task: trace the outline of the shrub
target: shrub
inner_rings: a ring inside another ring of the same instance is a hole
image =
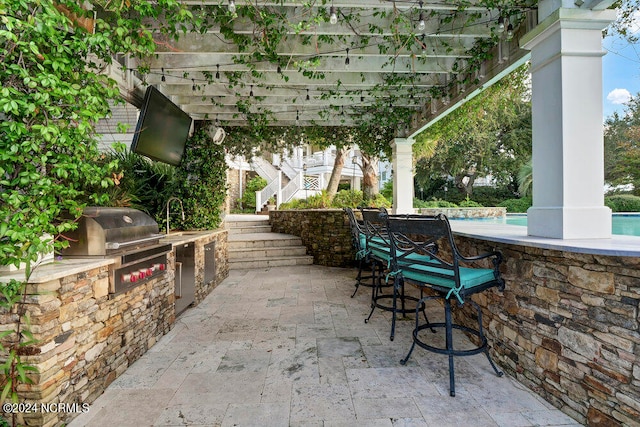
[[[467,197],[467,198],[459,203],[458,204],[459,207],[483,207],[483,205],[479,203],[469,199],[469,197]]]
[[[358,190],[345,190],[338,192],[331,203],[326,191],[323,190],[321,194],[313,195],[306,199],[297,199],[280,205],[280,210],[292,209],[296,210],[309,209],[338,208],[349,207],[354,208],[365,205],[372,207],[391,207],[391,203],[382,195],[378,194],[375,199],[364,202],[362,192]]]
[[[392,204],[389,200],[388,200],[381,194],[377,194],[375,198],[371,200],[370,200],[365,204],[370,207],[381,207],[390,208]]]
[[[223,146],[213,143],[211,136],[206,127],[197,127],[193,135],[189,140],[181,163],[176,172],[177,187],[174,194],[182,200],[185,214],[185,220],[175,219],[176,226],[186,230],[196,230],[215,229],[220,225],[223,206],[226,194],[226,184],[225,153]]]
[[[640,197],[628,194],[623,195],[617,195],[605,197],[605,205],[609,207],[614,212],[640,212]]]
[[[103,154],[99,161],[105,165],[113,162],[117,163],[116,171],[117,179],[114,186],[102,191],[98,186],[90,190],[98,193],[103,191],[108,197],[94,204],[99,206],[124,207],[129,207],[141,210],[158,220],[164,217],[165,201],[173,194],[176,181],[176,168],[167,164],[153,161],[127,149],[113,149]]]
[[[322,190],[321,193],[313,195],[307,198],[306,203],[307,201],[307,209],[318,209],[327,208],[331,207],[331,200],[326,191],[327,190]]]
[[[363,192],[359,190],[342,190],[337,193],[333,199],[332,206],[338,208],[348,207],[355,208],[362,205],[363,201]]]
[[[514,213],[525,213],[528,208],[532,206],[532,197],[524,197],[517,199],[508,199],[499,204],[500,207],[505,207],[507,210],[507,212]]]
[[[393,198],[393,180],[389,180],[384,183],[382,188],[379,192],[388,200],[392,200]]]
[[[434,200],[424,201],[414,198],[414,208],[453,208],[458,207],[458,205],[454,203],[443,200]]]
[[[477,202],[484,206],[499,206],[500,203],[505,200],[517,197],[517,195],[506,186],[502,187],[480,186],[482,187],[474,187],[471,197]]]
[[[255,192],[263,189],[267,184],[267,180],[259,176],[257,176],[247,181],[245,189],[242,198],[242,207],[244,211],[255,212],[256,206],[256,197]]]

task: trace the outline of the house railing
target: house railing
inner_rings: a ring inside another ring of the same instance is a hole
[[[285,203],[291,200],[298,191],[303,188],[303,173],[299,173],[293,177],[281,191],[280,196],[277,201],[277,206],[279,207],[281,203]]]
[[[322,175],[316,176],[306,175],[304,176],[303,185],[303,189],[308,190],[319,191],[323,189],[323,181]]]
[[[299,172],[295,169],[287,158],[283,158],[281,161],[279,166],[281,171],[290,179],[293,179],[298,173]]]
[[[251,164],[258,175],[266,179],[270,183],[278,178],[278,170],[270,163],[264,159],[260,157],[253,157],[251,160]]]
[[[281,191],[282,178],[281,171],[277,171],[275,179],[268,183],[266,187],[260,191],[256,191],[256,212],[260,212],[263,207],[267,205],[268,201],[271,197],[276,197],[277,203],[279,204],[281,199],[280,195]]]

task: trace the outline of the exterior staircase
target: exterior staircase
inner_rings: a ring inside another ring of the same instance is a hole
[[[268,215],[227,215],[225,219],[225,227],[229,232],[228,241],[229,269],[246,269],[298,265],[309,265],[313,263],[313,257],[306,254],[306,248],[299,237],[291,235],[271,232]]]

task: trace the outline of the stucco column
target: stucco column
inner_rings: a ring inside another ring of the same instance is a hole
[[[521,40],[521,46],[531,51],[533,135],[533,205],[528,211],[528,234],[534,236],[568,239],[611,238],[611,210],[604,205],[604,165],[602,87],[602,31],[616,16],[616,10],[598,11],[560,8],[552,12],[532,31]]]
[[[392,212],[395,214],[407,214],[414,213],[413,204],[414,193],[413,174],[413,163],[412,146],[415,140],[408,138],[396,138],[391,142],[392,152],[393,182],[393,207]]]

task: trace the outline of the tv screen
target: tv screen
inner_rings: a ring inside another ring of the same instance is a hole
[[[154,160],[177,166],[181,161],[190,129],[192,120],[190,116],[182,110],[153,86],[149,86],[146,90],[131,147],[132,151],[146,156]]]

